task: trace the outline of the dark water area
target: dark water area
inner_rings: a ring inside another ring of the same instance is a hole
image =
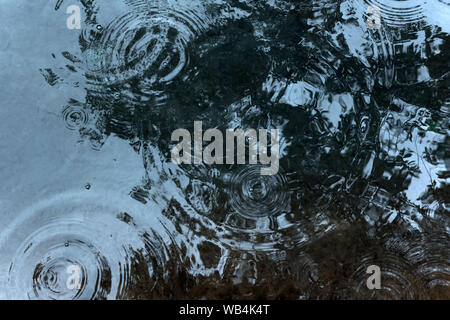
[[[3,0],[0,5],[0,123],[0,299],[450,299],[450,56],[450,2],[446,0],[308,0],[57,0],[47,1]],[[194,121],[202,121],[204,129],[278,129],[280,133],[279,171],[273,175],[260,175],[261,164],[176,164],[171,160],[172,133],[180,127],[194,132]],[[73,4],[81,8],[81,29],[68,29],[66,9]],[[375,265],[381,269],[381,288],[373,290],[367,287],[368,267]],[[79,266],[80,287],[68,287],[69,266]],[[367,8],[379,8],[380,25],[372,25]]]

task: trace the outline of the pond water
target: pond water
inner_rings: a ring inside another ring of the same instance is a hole
[[[450,136],[450,68],[449,61],[450,3],[446,0],[304,0],[2,0],[0,15],[0,151],[0,298],[7,299],[373,299],[450,299]],[[279,133],[279,170],[273,175],[261,175],[262,163],[228,164],[176,164],[171,160],[172,133],[180,127],[194,133],[194,121],[202,121],[203,129],[277,129]],[[381,269],[380,289],[371,290],[367,285],[370,265]],[[69,6],[80,8],[80,28],[68,28],[78,12]]]

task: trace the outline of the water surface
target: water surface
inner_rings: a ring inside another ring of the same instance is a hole
[[[0,201],[0,298],[51,299],[153,299],[157,298],[326,299],[450,299],[450,266],[449,227],[450,131],[449,59],[450,3],[445,0],[349,0],[345,1],[235,0],[115,0],[45,1],[3,0],[0,15],[1,124]],[[193,131],[194,121],[202,121],[204,128],[231,129],[280,129],[280,172],[271,176],[260,176],[260,165],[175,165],[170,158],[172,132],[180,127]],[[81,30],[68,30],[66,7],[75,4],[81,8]],[[368,266],[381,267],[381,290],[369,290],[366,285]],[[81,286],[77,289],[67,288],[68,266],[80,266]],[[379,28],[369,28],[367,7],[378,6],[381,19]]]

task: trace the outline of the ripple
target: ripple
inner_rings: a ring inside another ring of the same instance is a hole
[[[82,193],[66,193],[39,203],[24,212],[16,222],[2,238],[0,245],[5,256],[11,256],[7,279],[3,294],[15,299],[101,299],[126,297],[133,283],[132,278],[139,275],[130,273],[136,261],[135,253],[139,251],[146,258],[157,263],[146,263],[148,278],[156,278],[158,273],[156,269],[163,268],[167,253],[164,240],[153,231],[145,232],[137,230],[133,217],[126,213],[122,213],[116,208],[100,203],[92,196],[87,197]],[[139,277],[145,277],[142,268]]]
[[[86,111],[80,106],[67,106],[63,109],[62,114],[62,116],[66,127],[70,130],[75,130],[87,125],[88,121],[89,121],[89,117]]]
[[[413,0],[362,0],[358,3],[366,20],[370,17],[367,13],[367,7],[372,6],[380,9],[381,23],[392,28],[406,28],[412,26],[421,26],[427,24],[433,24],[442,27],[445,32],[448,32],[450,25],[447,18],[450,11],[450,2],[446,0],[431,0],[427,1]]]
[[[414,267],[418,276],[422,281],[427,295],[431,295],[436,292],[441,288],[450,286],[450,250],[448,246],[449,240],[449,236],[445,234],[426,236],[422,236],[412,241],[408,241],[397,247],[397,248]]]
[[[314,286],[319,278],[318,275],[318,268],[316,263],[307,255],[303,253],[298,253],[290,257],[284,261],[281,265],[283,271],[286,275],[286,280],[290,281],[292,286],[303,293],[303,296],[299,297],[302,299],[309,298],[309,292]]]
[[[94,68],[89,68],[92,72],[112,83],[122,83],[137,77],[143,77],[149,79],[154,83],[166,83],[174,79],[189,64],[189,57],[186,50],[187,43],[205,28],[207,23],[204,17],[200,16],[198,12],[193,9],[180,7],[163,9],[150,6],[144,11],[132,11],[114,20],[101,30],[100,40],[92,42],[88,52],[94,62]]]
[[[387,234],[385,239],[384,248],[377,248],[373,253],[363,256],[359,265],[352,278],[357,283],[354,288],[357,296],[363,299],[432,299],[445,296],[450,284],[450,252],[448,246],[448,235],[438,232],[432,235],[413,233],[407,231],[402,234]],[[366,283],[371,274],[365,272],[370,265],[378,266],[381,271],[380,283],[382,288],[378,290],[368,290]]]
[[[417,278],[412,265],[406,260],[395,254],[383,252],[382,254],[370,254],[362,258],[359,266],[351,278],[357,283],[355,288],[358,299],[392,299],[396,300],[401,299],[412,299],[416,298]],[[366,272],[368,267],[373,265],[378,266],[381,271],[380,281],[381,289],[370,290],[367,286],[367,281],[371,274]]]
[[[231,207],[240,215],[246,218],[255,218],[272,216],[285,211],[288,207],[290,197],[286,179],[280,173],[270,176],[262,176],[260,173],[261,166],[253,166],[243,168],[226,177],[225,180],[228,184]]]
[[[382,23],[386,23],[388,26],[395,27],[402,27],[410,24],[419,23],[424,20],[424,10],[425,2],[416,0],[364,0],[364,5],[369,6],[377,7],[380,9],[381,19]]]
[[[260,176],[261,166],[253,165],[235,167],[222,167],[221,170],[207,168],[194,170],[185,169],[170,170],[173,183],[164,182],[172,188],[160,192],[163,197],[173,196],[164,215],[181,230],[187,229],[192,237],[196,236],[201,238],[205,236],[219,245],[234,250],[259,250],[270,253],[280,247],[288,249],[301,248],[311,241],[334,229],[336,224],[325,207],[317,208],[311,198],[318,199],[317,193],[321,194],[323,190],[309,190],[297,173],[284,174],[284,170],[273,176]],[[153,158],[153,163],[148,163],[147,169],[154,177],[159,175],[154,173],[161,169],[153,164],[162,162]],[[156,185],[161,182],[155,181],[151,184]],[[160,172],[159,176],[168,175]],[[156,197],[157,192],[152,192]]]
[[[132,141],[136,152],[149,148],[152,157],[142,151],[146,175],[142,187],[133,188],[132,196],[149,208],[154,200],[164,207],[163,214],[173,222],[178,236],[190,235],[182,250],[190,273],[204,276],[218,272],[227,281],[223,265],[231,264],[237,280],[278,290],[278,279],[304,293],[301,297],[308,298],[320,287],[331,285],[332,295],[340,295],[334,285],[346,284],[343,292],[354,290],[357,298],[406,299],[431,296],[426,292],[449,286],[448,237],[404,242],[368,252],[368,247],[353,235],[347,243],[338,244],[341,238],[332,239],[322,261],[303,256],[302,249],[345,221],[382,221],[390,210],[389,227],[395,228],[403,218],[410,218],[400,204],[410,183],[406,169],[390,169],[390,163],[410,157],[404,152],[412,148],[410,127],[426,125],[424,113],[414,106],[402,107],[388,102],[392,94],[403,96],[403,90],[391,84],[415,84],[429,81],[434,71],[425,69],[420,80],[408,73],[420,53],[421,66],[434,45],[437,60],[445,42],[429,38],[434,29],[421,27],[431,14],[437,19],[446,15],[432,13],[435,8],[449,8],[444,0],[421,2],[414,0],[369,0],[339,3],[319,0],[309,15],[307,5],[276,2],[258,5],[244,1],[229,9],[224,25],[210,25],[202,9],[168,6],[175,1],[126,0],[132,11],[103,26],[94,21],[82,31],[82,57],[73,64],[81,63],[88,81],[86,104],[66,107],[62,114],[66,125],[101,146],[102,136],[114,133],[120,138]],[[144,248],[139,254],[150,282],[143,290],[149,290],[167,265],[166,239],[158,233],[138,231],[133,217],[112,206],[99,205],[97,199],[90,199],[85,203],[65,196],[33,207],[25,218],[5,236],[13,258],[6,287],[13,297],[18,289],[30,298],[72,299],[124,297],[132,283],[135,248]],[[175,167],[165,158],[169,128],[195,118],[212,119],[213,127],[220,127],[226,119],[232,124],[260,126],[268,116],[268,122],[286,127],[284,170],[275,176],[260,176],[260,166],[224,167],[220,169]],[[373,291],[366,289],[369,265],[380,265],[382,289]],[[380,7],[382,24],[379,29],[367,28],[365,16],[368,5]],[[67,281],[71,270],[78,270],[80,288],[68,290]],[[318,261],[323,265],[332,264],[325,273],[330,281],[318,280]],[[225,110],[227,103],[243,98],[251,102]],[[341,248],[347,248],[351,259],[340,259]],[[96,123],[97,130],[82,128],[88,123]],[[142,269],[136,268],[134,277],[142,277]],[[259,12],[248,10],[252,6],[265,8]],[[262,258],[250,256],[260,249]],[[378,232],[379,222],[369,231]],[[163,292],[171,291],[168,286],[160,286]],[[146,108],[149,104],[168,108]],[[429,46],[418,46],[422,41],[429,42]],[[228,250],[238,252],[235,259]],[[278,8],[269,12],[266,6]]]

